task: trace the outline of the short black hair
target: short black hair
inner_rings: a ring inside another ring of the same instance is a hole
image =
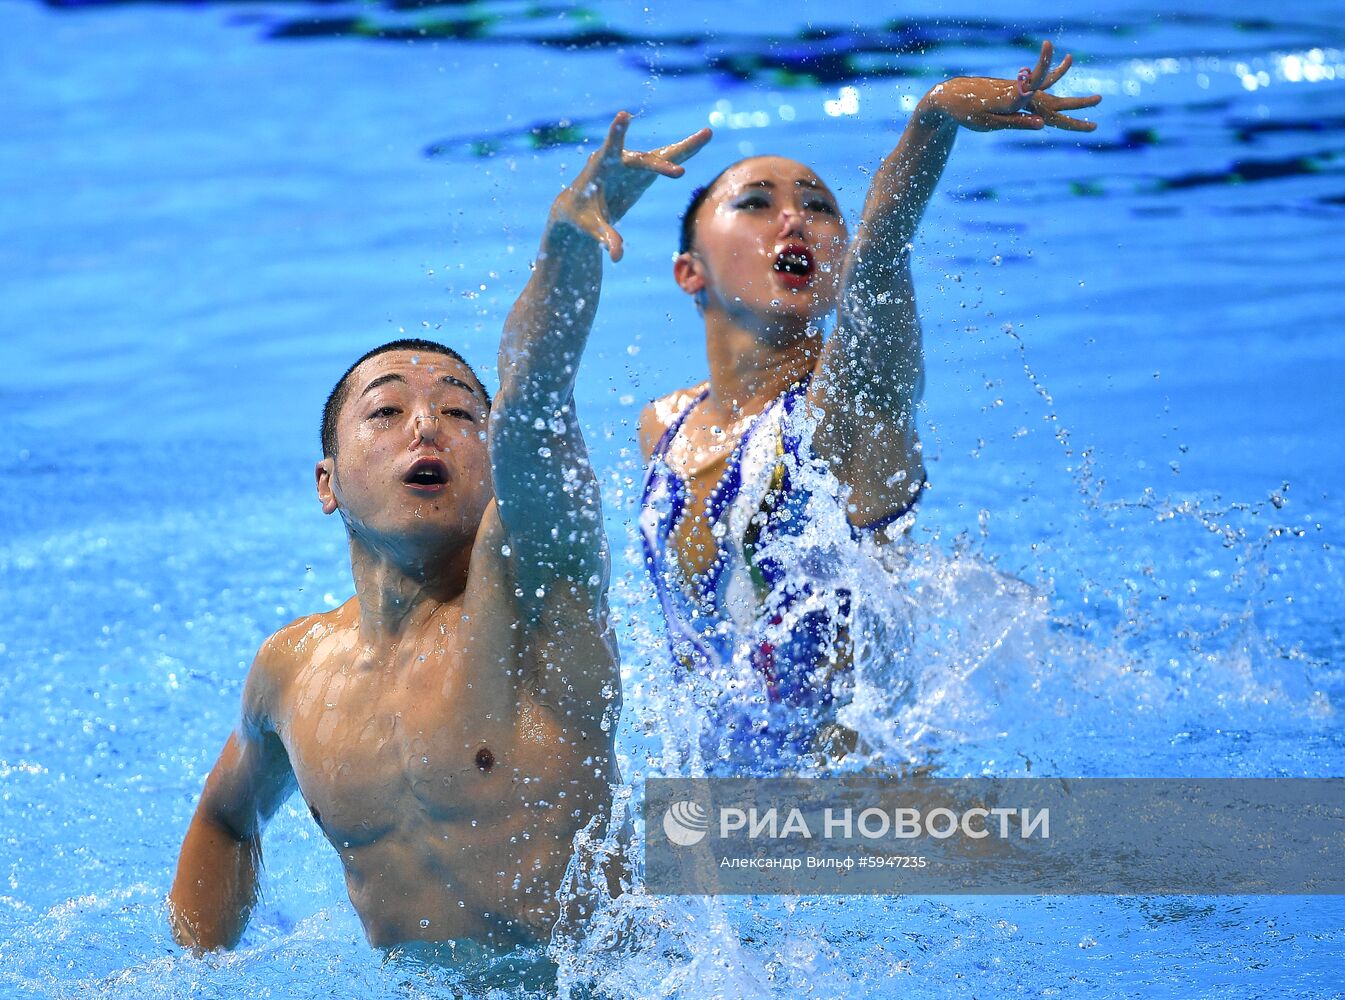
[[[461,364],[470,374],[480,388],[487,408],[491,407],[491,398],[482,381],[470,364],[455,350],[441,343],[419,338],[402,338],[380,345],[365,353],[349,366],[328,395],[323,411],[321,426],[321,441],[324,457],[336,456],[337,440],[336,427],[338,415],[350,392],[349,377],[364,362],[376,356],[394,351],[415,351],[443,355]]]

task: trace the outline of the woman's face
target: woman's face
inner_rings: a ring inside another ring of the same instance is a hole
[[[833,194],[807,166],[780,157],[757,157],[738,163],[723,174],[697,212],[691,256],[707,296],[707,306],[719,305],[731,314],[744,310],[757,316],[815,320],[834,310],[849,235]]]

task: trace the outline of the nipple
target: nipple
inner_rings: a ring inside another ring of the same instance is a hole
[[[495,761],[493,753],[486,747],[482,747],[475,755],[475,762],[477,767],[483,772],[489,772],[493,766]]]

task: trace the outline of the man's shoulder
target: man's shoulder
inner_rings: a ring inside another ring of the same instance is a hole
[[[305,668],[320,659],[344,633],[353,631],[353,598],[332,611],[303,616],[278,629],[262,642],[246,681],[244,699],[246,710],[260,715],[275,716],[283,699],[283,694],[295,677]]]
[[[354,602],[354,598],[332,611],[303,616],[280,628],[263,641],[259,650],[256,665],[268,670],[281,670],[301,666],[315,656],[324,642],[353,629],[350,607]]]

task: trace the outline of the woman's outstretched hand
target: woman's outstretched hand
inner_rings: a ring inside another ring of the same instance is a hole
[[[1039,130],[1048,127],[1081,132],[1093,131],[1097,124],[1062,113],[1098,105],[1102,95],[1068,98],[1058,97],[1047,92],[1065,75],[1072,63],[1072,56],[1067,56],[1052,70],[1053,47],[1047,40],[1042,46],[1036,68],[1024,68],[1014,80],[983,77],[958,77],[936,86],[923,98],[917,114],[932,125],[945,120],[976,131],[1011,129]]]
[[[576,180],[558,196],[552,210],[552,221],[567,223],[591,236],[608,251],[613,262],[620,260],[623,253],[623,240],[614,227],[658,176],[679,177],[685,172],[681,164],[703,148],[713,135],[709,129],[703,129],[675,143],[647,152],[624,149],[625,138],[632,116],[623,110],[614,118],[602,147],[592,154]]]

